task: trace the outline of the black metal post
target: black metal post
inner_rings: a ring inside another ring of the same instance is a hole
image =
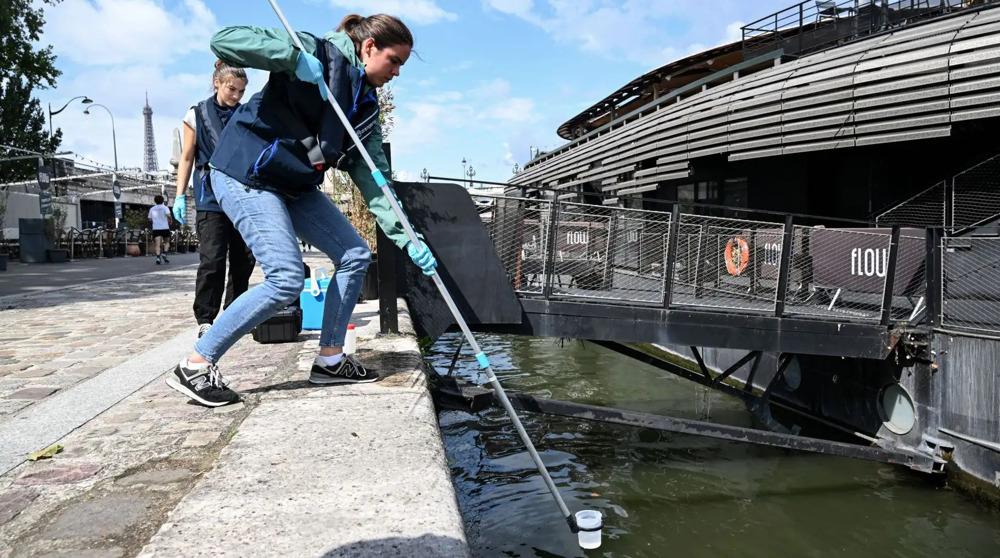
[[[557,231],[557,223],[558,203],[556,199],[551,200],[550,219],[547,228],[546,245],[543,260],[543,298],[547,300],[551,297],[553,280],[555,273],[555,249],[557,244],[555,238]]]
[[[394,333],[399,333],[397,299],[398,294],[397,283],[397,254],[401,253],[396,245],[389,240],[380,227],[376,226],[377,264],[377,279],[378,285],[380,330],[381,334]],[[391,177],[391,145],[383,142],[383,150],[389,164]]]
[[[944,199],[944,204],[943,227],[945,232],[951,231],[953,234],[955,225],[954,220],[954,203],[955,179],[954,177],[950,180],[945,180]]]
[[[671,301],[671,294],[677,248],[679,225],[681,214],[679,204],[674,204],[672,208],[670,221],[668,229],[668,242],[665,260],[662,267],[664,296],[663,294],[663,308],[669,309]]]
[[[888,256],[888,261],[886,267],[886,275],[884,283],[884,291],[881,310],[881,319],[880,323],[884,326],[888,325],[891,318],[891,314],[895,276],[895,272],[897,264],[900,233],[900,225],[894,225],[891,232]]]
[[[380,333],[399,333],[397,299],[397,257],[398,249],[388,238],[378,226],[376,233],[378,251],[377,271],[379,304]]]
[[[792,243],[794,229],[793,222],[794,219],[792,215],[787,215],[785,221],[780,258],[779,270],[776,289],[775,316],[781,318],[784,313],[786,301]]]
[[[803,48],[803,35],[805,31],[804,28],[804,10],[803,5],[801,2],[799,5],[799,12],[798,41],[798,45],[797,49],[796,54],[801,55]]]
[[[942,229],[933,228],[926,230],[925,240],[927,256],[925,262],[926,304],[927,323],[932,326],[941,326],[944,285],[942,240],[943,234]]]

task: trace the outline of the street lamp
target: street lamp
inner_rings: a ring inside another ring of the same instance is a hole
[[[470,165],[468,169],[468,171],[467,175],[469,179],[469,187],[471,190],[472,186],[472,179],[476,174],[476,172],[472,166]]]
[[[521,171],[519,164],[515,162],[513,166],[512,173],[514,175],[518,175]]]
[[[84,104],[89,104],[94,102],[86,96],[78,96],[71,99],[62,107],[56,111],[52,111],[51,107],[51,103],[48,104],[49,124],[50,130],[50,140],[53,136],[52,116],[58,114],[63,111],[73,101],[77,99],[83,99],[81,102]]]
[[[420,178],[425,182],[429,182],[429,174],[426,168],[423,168],[422,173],[421,171]]]
[[[464,156],[461,162],[461,163],[463,167],[463,174],[462,172],[463,180],[466,175],[466,166],[467,162]]]
[[[111,118],[112,124],[113,145],[114,153],[114,168],[117,172],[118,168],[117,151],[116,143],[115,126],[113,114],[111,112],[107,107],[101,104],[92,104],[89,108],[84,111],[84,114],[89,115],[90,113],[90,108],[96,107],[100,107],[107,111]]]

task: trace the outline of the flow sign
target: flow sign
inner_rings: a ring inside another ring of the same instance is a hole
[[[40,214],[44,217],[50,215],[52,210],[51,207],[51,194],[45,192],[39,193],[39,204]]]

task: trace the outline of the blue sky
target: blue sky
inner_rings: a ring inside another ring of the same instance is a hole
[[[562,123],[641,74],[690,53],[739,38],[739,26],[792,4],[788,0],[284,0],[278,3],[293,26],[319,35],[336,26],[345,13],[389,13],[401,17],[414,32],[416,52],[394,82],[395,127],[391,134],[394,168],[401,178],[414,180],[425,167],[434,176],[460,176],[463,158],[476,169],[476,179],[506,181],[515,162],[523,166],[533,145],[547,151],[564,143],[555,130]],[[41,43],[53,45],[62,74],[56,88],[36,92],[45,107],[50,102],[56,110],[75,95],[87,95],[114,113],[120,166],[139,167],[142,161],[143,107],[148,90],[161,169],[169,167],[172,134],[189,106],[210,95],[213,56],[207,46],[213,32],[228,25],[279,26],[267,0],[64,0],[54,7],[46,6],[46,25]],[[63,148],[108,165],[112,162],[111,123],[107,113],[97,108],[84,116],[84,106],[75,101],[53,120],[65,132]],[[267,75],[251,71],[248,95],[262,87]]]

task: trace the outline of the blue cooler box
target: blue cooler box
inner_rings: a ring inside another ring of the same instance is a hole
[[[300,304],[302,311],[302,330],[321,330],[326,294],[332,278],[327,277],[324,270],[319,269],[314,277],[307,277],[304,281],[303,289],[300,295]]]

